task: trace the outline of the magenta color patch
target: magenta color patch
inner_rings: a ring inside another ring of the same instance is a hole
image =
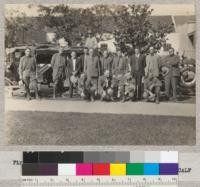
[[[92,175],[92,164],[80,163],[81,164],[76,164],[76,175]]]

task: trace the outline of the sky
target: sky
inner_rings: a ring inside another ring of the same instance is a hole
[[[164,4],[166,5],[160,4],[152,4],[151,6],[154,10],[152,14],[153,15],[194,15],[195,13],[195,8],[194,4]],[[33,5],[31,8],[28,8],[28,4],[6,4],[5,14],[9,11],[15,10],[19,10],[22,12],[26,13],[27,16],[37,16],[38,14],[37,10],[37,6]],[[82,7],[83,8],[90,7],[93,5],[91,4],[70,4],[71,7],[78,8]],[[43,4],[46,5],[50,5],[48,4]],[[51,5],[53,5],[52,3]]]

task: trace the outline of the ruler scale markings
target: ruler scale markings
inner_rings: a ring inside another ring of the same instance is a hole
[[[116,184],[120,185],[127,184],[133,185],[140,184],[142,185],[147,184],[153,184],[157,185],[162,184],[177,184],[178,182],[178,177],[176,176],[171,177],[167,176],[163,176],[162,178],[158,177],[131,177],[133,178],[127,177],[95,177],[87,176],[87,178],[79,177],[70,177],[66,178],[60,177],[62,178],[57,177],[52,179],[51,177],[41,177],[37,178],[37,182],[36,182],[39,186],[44,185],[48,183],[53,181],[52,185],[53,184],[57,185],[60,184],[64,184],[68,186],[73,185],[74,185],[77,183],[82,185],[87,184],[97,185],[100,184],[105,184],[109,185]],[[27,183],[25,184],[30,185],[35,184],[30,181],[35,181],[34,177],[29,177],[29,179]]]

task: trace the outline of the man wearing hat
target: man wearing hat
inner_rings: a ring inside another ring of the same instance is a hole
[[[57,98],[56,97],[56,92],[58,92],[61,97],[63,90],[63,84],[66,77],[66,60],[67,60],[63,53],[64,49],[64,46],[60,46],[59,51],[59,52],[53,55],[51,62],[51,66],[53,70],[53,74],[52,74],[54,86],[53,87],[53,99]]]
[[[29,48],[28,47],[25,51],[25,56],[21,57],[19,67],[19,72],[21,83],[22,81],[25,86],[27,100],[31,100],[30,90],[31,86],[34,90],[35,92],[36,99],[38,99],[38,95],[37,80],[36,64],[36,60],[34,56],[33,58],[31,55],[31,49]]]
[[[113,100],[111,101],[115,100],[113,98],[113,91],[112,82],[112,78],[110,74],[109,70],[107,70],[103,73],[105,74],[101,76],[99,80],[99,91],[102,102],[103,100],[108,101]]]
[[[85,43],[85,47],[89,48],[90,50],[90,48],[95,49],[98,47],[97,41],[91,30],[88,30],[88,36]]]

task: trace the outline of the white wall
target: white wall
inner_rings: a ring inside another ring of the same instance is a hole
[[[111,40],[101,41],[98,43],[98,48],[102,47],[101,46],[101,44],[106,44],[108,46],[108,50],[111,52],[116,52],[116,48],[114,44],[115,40],[116,39],[109,39]]]
[[[175,50],[175,52],[179,52],[179,54],[182,54],[184,51],[185,56],[189,57],[190,58],[194,58],[195,60],[195,51],[194,47],[191,42],[190,39],[189,39],[187,34],[183,33],[172,33],[167,36],[167,39],[168,37],[167,43],[171,44],[172,46]],[[166,55],[169,53],[166,51],[161,50],[159,54],[162,55],[160,56]]]

